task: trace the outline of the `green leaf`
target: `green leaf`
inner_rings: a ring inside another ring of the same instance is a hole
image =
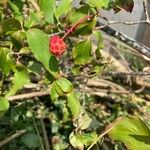
[[[48,23],[52,23],[53,25],[54,21],[54,13],[55,9],[56,5],[55,7],[56,3],[55,5],[56,1],[57,0],[39,0],[39,3],[41,11],[43,11],[44,15],[45,18]]]
[[[30,48],[34,55],[36,59],[40,61],[44,66],[47,70],[48,71],[55,77],[58,76],[58,63],[56,59],[49,51],[49,39],[47,35],[43,32],[41,30],[35,29],[31,29],[26,32],[27,38],[28,43]]]
[[[82,142],[86,147],[93,143],[97,138],[97,134],[94,132],[90,132],[88,133],[83,133],[80,135],[81,134],[77,135],[76,134],[76,138]]]
[[[89,9],[89,7],[88,6],[84,6],[78,9],[76,8],[72,8],[68,13],[66,18],[67,22],[71,25],[75,24],[75,23],[84,17],[88,15]]]
[[[83,133],[77,134],[76,132],[76,134],[73,132],[72,132],[69,137],[69,140],[72,146],[77,149],[82,149],[80,150],[84,149],[85,145],[87,147],[88,146],[94,142],[94,140],[98,139],[97,138],[97,134],[95,132],[87,133]]]
[[[84,130],[88,128],[89,126],[90,128],[90,125],[92,121],[92,120],[87,113],[83,114],[77,121],[78,123],[77,124],[80,129]]]
[[[71,26],[75,25],[78,21],[82,20],[90,14],[93,14],[93,17],[92,17],[89,19],[84,20],[80,25],[78,25],[73,33],[75,35],[88,35],[92,33],[92,31],[96,24],[96,19],[95,21],[94,15],[93,13],[89,6],[85,5],[87,6],[80,7],[79,9],[74,8],[69,11],[66,18],[67,23]]]
[[[10,33],[16,31],[21,30],[21,24],[20,23],[17,19],[13,18],[9,18],[11,19],[7,19],[0,22],[0,36],[1,36],[9,32]]]
[[[70,81],[65,78],[61,77],[63,78],[59,78],[58,80],[54,81],[51,89],[51,98],[53,102],[55,100],[58,99],[59,96],[65,96],[67,93],[72,92],[73,88],[73,86]]]
[[[95,31],[93,32],[95,36],[97,39],[97,49],[103,49],[104,47],[104,42],[103,37],[101,33],[101,31]]]
[[[96,36],[96,41],[94,40],[94,45],[98,45],[97,46],[97,47],[95,51],[96,58],[97,60],[101,58],[101,51],[99,50],[104,49],[104,42],[103,37],[100,31],[94,31],[93,34],[95,38]],[[95,43],[96,42],[96,44]]]
[[[56,81],[56,84],[60,87],[63,92],[68,93],[72,91],[73,90],[73,86],[70,81],[65,78],[62,77],[60,78]]]
[[[80,75],[81,71],[80,73],[80,66],[76,65],[74,65],[71,70],[71,72],[75,75]]]
[[[33,133],[27,133],[21,137],[21,141],[30,149],[34,149],[40,146],[40,144],[39,139],[37,135]]]
[[[55,14],[55,15],[58,20],[60,16],[61,17],[64,13],[65,14],[70,10],[72,2],[72,0],[62,0],[58,7],[57,8]]]
[[[42,17],[42,13],[40,12],[30,12],[29,16],[25,21],[24,26],[28,28],[30,28],[41,23]]]
[[[90,5],[90,6],[98,9],[102,7],[101,1],[97,0],[86,0],[86,3]]]
[[[76,97],[74,93],[75,92],[70,92],[72,93],[68,93],[67,96],[68,107],[69,107],[73,117],[74,118],[78,117],[79,113],[80,115],[81,110],[81,106],[79,101]]]
[[[21,11],[23,7],[23,4],[25,4],[21,1],[12,2],[9,0],[8,3],[11,9],[12,9],[12,13],[13,13],[16,19],[22,20],[23,18],[22,13],[21,15]]]
[[[59,95],[56,89],[56,85],[57,87],[56,82],[54,82],[52,86],[50,94],[52,101],[57,100],[59,97]]]
[[[90,63],[92,59],[91,51],[92,49],[92,45],[90,40],[85,40],[87,41],[84,41],[77,43],[73,49],[73,50],[72,54],[74,59],[75,59],[75,64],[83,65],[86,64]]]
[[[4,97],[0,97],[0,117],[8,110],[10,105],[9,106],[9,101],[5,98]]]
[[[22,30],[14,32],[11,36],[11,40],[13,43],[16,49],[17,47],[20,51],[20,47],[21,49],[22,47],[23,46],[25,42],[24,42],[26,38],[26,36],[25,32],[24,32]]]
[[[112,1],[113,0],[102,0],[101,3],[103,4],[101,4],[103,8],[108,8],[110,4]]]
[[[9,49],[8,48],[0,47],[0,71],[1,69],[3,73],[7,76],[9,73],[11,69],[11,67],[8,59],[7,58],[8,52],[9,54]]]
[[[26,68],[22,65],[20,63],[20,66],[17,66],[15,71],[14,78],[12,82],[13,85],[12,86],[10,89],[10,90],[7,94],[7,96],[14,95],[15,95],[16,92],[22,88],[25,84],[29,82],[30,79],[29,78],[28,72]]]
[[[109,132],[109,136],[115,140],[119,140],[123,142],[127,147],[128,149],[133,150],[149,150],[150,148],[150,130],[147,126],[139,117],[135,116],[131,117],[123,117],[118,119],[113,125],[113,127],[111,131]]]
[[[80,142],[80,138],[79,140],[78,138],[73,131],[69,136],[69,140],[72,146],[76,149],[83,150],[84,148],[84,144],[81,140]]]
[[[100,0],[102,1],[98,0],[86,0],[86,3],[90,5],[90,6],[95,8],[98,9],[103,8],[101,7],[107,8],[109,6],[110,0]]]

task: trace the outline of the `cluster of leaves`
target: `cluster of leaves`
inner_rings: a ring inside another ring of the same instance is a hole
[[[100,61],[101,59],[101,54],[100,50],[104,48],[102,36],[100,31],[94,31],[97,20],[97,14],[99,9],[114,9],[115,13],[122,9],[131,12],[134,4],[132,0],[125,2],[121,0],[89,0],[81,1],[80,7],[73,7],[73,0],[60,0],[62,1],[51,0],[27,1],[7,0],[0,1],[0,70],[2,73],[0,85],[0,90],[1,94],[0,101],[0,116],[3,116],[5,112],[9,109],[9,98],[17,93],[24,93],[29,90],[25,88],[25,85],[33,83],[42,84],[42,89],[50,91],[50,98],[54,109],[59,103],[63,116],[62,118],[56,117],[56,115],[60,110],[56,113],[53,109],[48,112],[53,117],[52,124],[52,133],[57,134],[60,124],[69,122],[70,124],[68,131],[70,131],[68,140],[74,148],[82,150],[90,145],[99,139],[97,131],[100,127],[100,123],[94,117],[89,115],[84,107],[80,102],[84,94],[75,90],[74,87],[78,87],[77,83],[73,82],[72,83],[65,77],[71,74],[71,75],[82,76],[82,73],[93,76],[99,75],[106,65]],[[130,149],[149,149],[150,147],[149,143],[150,131],[143,121],[137,117],[125,117],[112,124],[114,128],[108,133],[111,138],[115,140],[121,140]],[[76,27],[74,32],[65,39],[68,46],[67,52],[61,57],[59,59],[49,52],[49,38],[54,34],[59,34],[61,35],[77,22],[88,15],[92,15],[92,17],[83,22]],[[22,141],[30,150],[39,146],[38,137],[34,134],[28,133],[22,137]],[[22,124],[28,120],[27,123],[31,122],[32,114],[29,118],[24,116],[20,124]],[[96,50],[92,50],[93,40],[93,36],[96,40],[97,46]],[[63,64],[63,59],[68,59],[68,63],[72,63],[69,67],[65,64]],[[15,126],[19,121],[18,112],[15,117]],[[90,65],[90,71],[86,71],[83,69]],[[31,126],[28,130],[30,132],[35,132]],[[77,38],[82,36],[81,40],[72,39]],[[29,139],[33,139],[35,140],[32,144]],[[11,110],[15,106],[11,105]],[[9,111],[8,115],[13,113]],[[31,89],[34,91],[37,89]],[[13,119],[10,116],[9,119]]]

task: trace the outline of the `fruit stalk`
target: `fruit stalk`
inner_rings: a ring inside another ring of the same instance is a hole
[[[87,15],[89,16],[85,16],[85,17],[81,19],[68,30],[61,39],[63,40],[66,36],[74,31],[76,27],[84,22],[84,21],[93,17],[93,15]]]

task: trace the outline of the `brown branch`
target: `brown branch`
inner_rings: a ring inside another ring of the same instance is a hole
[[[25,129],[18,131],[14,134],[9,137],[8,137],[2,141],[0,141],[0,147],[4,146],[5,145],[16,138],[17,138],[22,135],[26,133],[28,131]]]
[[[36,2],[33,0],[28,0],[28,2],[30,2],[35,9],[36,11],[40,11],[40,9],[37,3],[38,2]]]
[[[109,133],[107,132],[110,132],[114,126],[115,124],[116,123],[112,124],[105,129],[98,137],[97,139],[93,140],[94,142],[89,146],[87,150],[90,150],[101,138],[107,134]]]
[[[50,150],[50,147],[48,138],[45,126],[43,119],[44,118],[40,118],[40,121],[41,125],[44,138],[45,148],[45,150]]]
[[[34,127],[35,127],[36,132],[39,139],[40,144],[41,146],[41,150],[45,150],[44,147],[44,145],[41,137],[39,131],[39,129],[38,129],[36,121],[34,117],[32,117]]]
[[[40,97],[43,96],[48,95],[51,93],[48,91],[37,91],[39,92],[34,92],[23,94],[11,96],[7,97],[9,101],[21,100],[24,99],[36,97]]]

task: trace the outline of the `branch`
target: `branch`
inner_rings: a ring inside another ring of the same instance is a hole
[[[28,94],[23,94],[12,96],[7,97],[7,98],[9,101],[13,101],[18,100],[31,98],[35,97],[39,97],[47,95],[51,94],[50,93],[49,91],[37,91],[39,92],[26,93]]]
[[[18,137],[22,135],[28,131],[25,129],[22,130],[18,131],[14,134],[9,137],[8,137],[2,141],[0,141],[0,147],[1,147],[13,140]]]
[[[108,134],[109,131],[110,133],[111,129],[112,131],[113,125],[111,125],[103,131],[98,137],[99,138],[95,139],[93,143],[89,146],[87,150],[90,150],[101,138],[107,134]]]
[[[40,9],[37,3],[33,0],[28,0],[28,2],[30,2],[35,9],[36,11],[40,11]]]
[[[50,150],[50,147],[48,138],[45,126],[43,119],[44,118],[40,118],[40,121],[41,125],[44,138],[45,148],[45,150]]]

